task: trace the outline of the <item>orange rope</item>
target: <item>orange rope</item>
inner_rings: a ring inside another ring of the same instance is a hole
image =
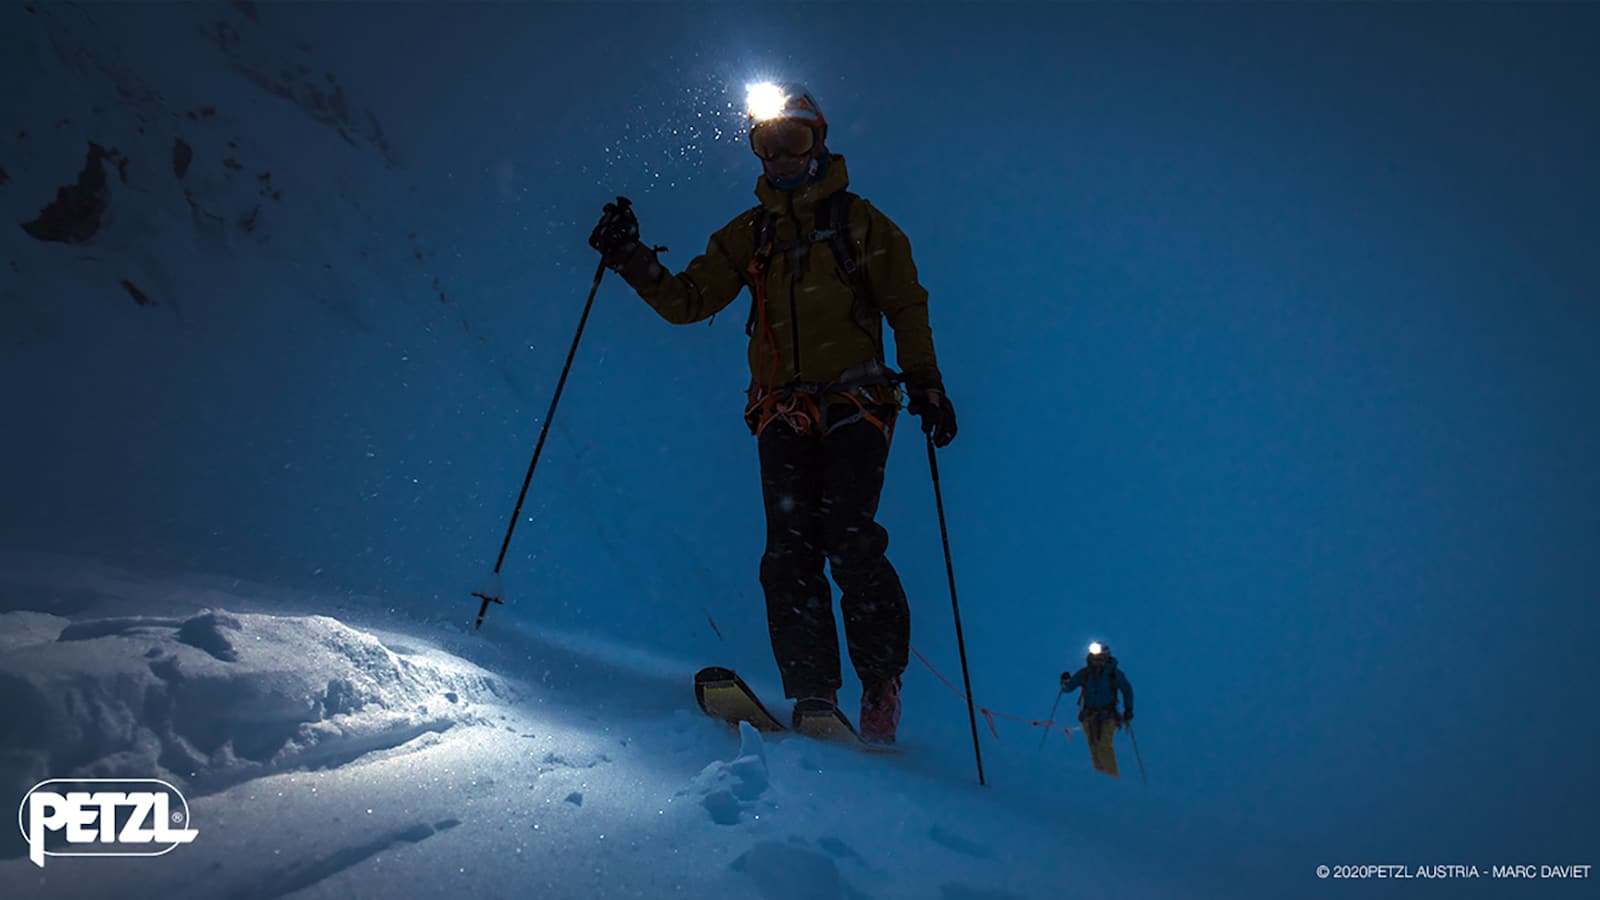
[[[1001,713],[980,705],[976,708],[984,717],[996,739],[1000,737],[994,721],[996,717],[1013,721],[1023,722],[1032,727],[1043,727],[1049,730],[1060,730],[1070,739],[1074,729],[1066,726],[1056,726],[1053,720],[1037,720]],[[944,684],[963,700],[968,699],[966,694],[954,685],[913,647],[910,652]]]
[[[758,248],[747,268],[747,272],[750,276],[759,318],[759,330],[769,352],[770,366],[770,373],[764,381],[758,376],[755,383],[764,391],[770,390],[777,377],[778,361],[778,349],[775,336],[767,319],[766,286],[766,273],[767,269],[764,255],[769,255],[772,244],[770,240],[766,248]],[[758,353],[758,373],[760,359]]]

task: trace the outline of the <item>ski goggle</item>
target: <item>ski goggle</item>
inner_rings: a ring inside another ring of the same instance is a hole
[[[782,118],[758,122],[750,129],[749,138],[753,152],[764,161],[771,161],[782,156],[802,157],[810,153],[816,146],[817,134],[812,124],[800,119]]]

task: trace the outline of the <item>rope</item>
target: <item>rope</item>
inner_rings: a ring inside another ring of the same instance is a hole
[[[1048,730],[1059,730],[1070,739],[1074,730],[1082,730],[1064,726],[1057,726],[1053,721],[1032,719],[999,712],[978,704],[977,709],[984,717],[997,741],[1000,736],[994,721],[997,718],[1020,722],[1032,727],[1042,727]],[[952,683],[930,663],[913,647],[910,652],[942,683],[964,701],[968,699],[967,695]]]

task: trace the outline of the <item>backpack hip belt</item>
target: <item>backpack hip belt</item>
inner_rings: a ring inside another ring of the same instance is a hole
[[[774,421],[781,419],[799,434],[819,434],[824,437],[838,428],[865,419],[884,433],[886,441],[892,441],[894,423],[903,398],[897,385],[901,378],[877,360],[869,360],[844,371],[836,381],[827,384],[796,382],[780,386],[765,386],[752,379],[745,416],[753,434],[758,435]],[[855,410],[841,418],[833,418],[831,407],[846,403],[854,404]]]

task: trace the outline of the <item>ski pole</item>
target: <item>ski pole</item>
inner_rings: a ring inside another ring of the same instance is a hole
[[[1130,722],[1126,723],[1129,733],[1132,745],[1135,752],[1141,775],[1141,780],[1143,784],[1148,785],[1142,760],[1138,747],[1137,741]]]
[[[606,267],[603,259],[597,267],[584,309],[540,433],[492,573],[484,587],[471,595],[482,600],[476,620],[475,630],[481,628],[490,603],[503,604],[499,576],[515,528],[558,405]]]
[[[1044,733],[1041,738],[1040,749],[1044,746],[1053,725],[1053,717],[1059,705],[1059,701],[1064,693],[1064,689],[1059,690],[1051,709],[1046,725]]]
[[[984,776],[970,680],[959,611],[953,567],[936,458],[936,449],[930,434],[926,441],[928,457],[935,495],[955,624],[958,646],[962,667],[963,682],[969,709],[969,717],[977,767],[978,779],[981,786],[986,784]]]

